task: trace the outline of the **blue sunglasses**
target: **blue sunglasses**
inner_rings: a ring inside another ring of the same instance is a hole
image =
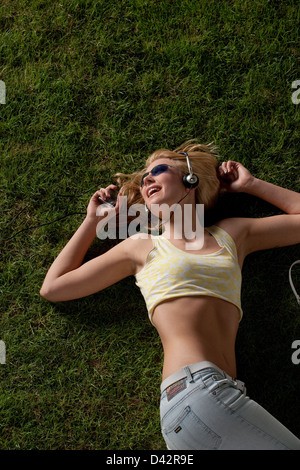
[[[146,173],[142,176],[141,183],[141,187],[143,187],[144,183],[144,179],[150,174],[155,177],[159,175],[168,171],[169,167],[175,168],[174,166],[166,164],[160,164],[152,168],[152,170]]]

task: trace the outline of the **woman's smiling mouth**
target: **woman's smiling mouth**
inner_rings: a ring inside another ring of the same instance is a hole
[[[155,185],[152,186],[148,189],[146,195],[147,193],[147,197],[150,198],[154,194],[160,191],[161,187],[156,186],[158,185],[153,186]]]

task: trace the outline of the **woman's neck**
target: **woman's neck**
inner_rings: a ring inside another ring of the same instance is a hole
[[[203,205],[199,205],[188,203],[180,205],[179,204],[170,218],[164,225],[164,231],[163,235],[171,241],[176,239],[181,240],[192,250],[197,250],[202,248],[204,241],[204,214]]]

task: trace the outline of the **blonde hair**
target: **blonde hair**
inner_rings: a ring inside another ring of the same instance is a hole
[[[196,204],[204,204],[205,210],[211,209],[217,201],[220,187],[220,184],[217,175],[218,162],[217,157],[217,148],[213,143],[205,144],[197,143],[194,139],[185,142],[174,150],[163,149],[159,149],[153,152],[148,158],[145,163],[145,169],[129,174],[119,173],[115,174],[116,181],[120,188],[121,195],[127,196],[128,206],[135,204],[143,204],[144,201],[140,191],[140,185],[142,176],[145,172],[149,165],[158,159],[167,158],[173,160],[176,166],[185,173],[189,173],[186,161],[186,156],[178,153],[183,152],[188,153],[193,172],[199,177],[199,184],[196,189],[195,194],[195,200]]]

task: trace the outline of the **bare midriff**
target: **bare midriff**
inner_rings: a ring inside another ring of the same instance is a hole
[[[164,353],[164,361],[162,377],[163,380],[184,366],[202,361],[210,361],[226,372],[232,377],[236,377],[235,343],[240,317],[239,309],[234,305],[221,299],[204,296],[188,296],[169,300],[158,305],[155,309],[152,317],[152,321],[157,330],[162,342]]]

